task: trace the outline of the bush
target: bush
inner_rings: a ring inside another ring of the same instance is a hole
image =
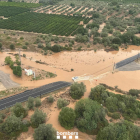
[[[34,98],[33,97],[29,97],[28,99],[27,106],[29,109],[33,109],[34,107]]]
[[[140,90],[135,89],[131,89],[130,88],[129,93],[131,96],[135,96],[138,97],[140,93]]]
[[[40,124],[45,123],[45,122],[47,116],[45,112],[44,114],[41,110],[36,109],[34,113],[31,117],[31,123],[33,127],[37,128],[39,125]]]
[[[139,128],[132,123],[127,121],[123,121],[121,122],[112,124],[112,123],[108,125],[109,126],[103,128],[98,134],[96,138],[96,140],[116,140],[114,139],[119,140],[119,139],[122,140],[126,140],[128,137],[128,139],[137,140],[139,139],[139,135],[140,131]]]
[[[103,107],[98,103],[95,101],[90,100],[92,99],[81,99],[80,101],[76,102],[75,108],[76,120],[76,125],[79,130],[83,132],[85,132],[89,134],[97,134],[97,133],[100,129],[101,128],[107,124],[107,120],[105,118],[105,111]]]
[[[43,48],[44,47],[42,43],[39,43],[38,46],[38,48]]]
[[[25,42],[25,45],[29,45],[29,43],[27,42]]]
[[[52,46],[51,50],[54,52],[58,52],[62,51],[63,47],[62,49],[62,46],[58,45],[53,45],[55,46]]]
[[[20,36],[20,40],[23,40],[25,38],[21,37]]]
[[[16,117],[21,117],[22,118],[26,117],[28,113],[26,109],[23,107],[21,103],[16,103],[12,109],[12,111]]]
[[[27,49],[27,46],[23,46],[22,49]]]
[[[80,99],[84,94],[86,90],[86,86],[81,82],[82,83],[76,83],[75,81],[75,83],[71,85],[70,90],[70,96],[74,99]]]
[[[11,44],[10,47],[11,50],[14,50],[15,48],[14,44]]]
[[[26,54],[22,54],[24,55],[22,56],[26,58]]]
[[[119,50],[119,45],[117,44],[112,44],[111,48],[115,50]]]
[[[119,37],[115,37],[114,39],[113,37],[112,43],[115,44],[121,45],[121,39]]]
[[[54,100],[53,96],[49,96],[47,99],[48,102],[50,103],[54,102]]]
[[[0,113],[0,118],[5,119],[6,115],[2,113]]]
[[[13,69],[13,74],[19,77],[23,76],[22,75],[22,70],[20,66],[14,66]]]
[[[44,124],[40,124],[39,127],[34,130],[34,135],[33,133],[34,140],[56,140],[56,131],[52,126],[52,124],[46,124],[48,125]]]
[[[37,107],[41,106],[41,102],[40,98],[37,97],[35,100],[35,106]]]
[[[64,106],[59,114],[59,121],[62,127],[64,127],[65,129],[69,129],[68,130],[73,128],[74,126],[76,116],[74,110],[71,108],[65,107]]]
[[[120,113],[116,112],[112,114],[112,118],[115,119],[120,119]]]
[[[97,86],[93,88],[91,88],[90,96],[89,97],[90,99],[98,101],[100,103],[102,103],[102,98],[101,94],[106,92],[104,91],[106,90],[104,86],[100,85]],[[107,95],[107,97],[108,97],[108,96]],[[105,99],[106,99],[106,98],[105,97]]]
[[[10,56],[8,56],[5,58],[5,62],[8,66],[12,60]]]
[[[101,37],[107,37],[108,35],[108,33],[106,32],[102,32],[101,35]]]
[[[76,38],[75,39],[76,43],[77,42],[85,43],[89,40],[87,35],[84,35],[84,36],[80,34],[77,34]]]
[[[69,104],[67,100],[60,98],[59,98],[57,102],[57,105],[60,110],[62,107],[68,106],[67,105]]]
[[[14,115],[10,115],[10,117],[9,115],[3,124],[2,122],[1,128],[1,132],[8,134],[6,135],[11,135],[16,132],[21,130],[22,128],[22,123],[20,118],[18,118]]]
[[[2,43],[0,41],[0,51],[2,48]]]

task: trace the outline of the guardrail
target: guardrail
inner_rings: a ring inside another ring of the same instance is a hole
[[[115,69],[116,69],[130,63],[139,58],[140,58],[140,54],[139,53],[136,55],[121,61],[117,63],[116,62]]]

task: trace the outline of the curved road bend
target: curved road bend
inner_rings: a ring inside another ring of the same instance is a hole
[[[8,107],[12,106],[18,102],[23,102],[27,100],[28,100],[29,97],[32,96],[30,97],[35,97],[45,94],[49,93],[62,88],[65,87],[72,85],[70,84],[72,83],[62,81],[58,81],[58,82],[51,83],[40,87],[38,88],[33,89],[24,91],[24,92],[8,97],[0,100],[0,110],[4,109]]]

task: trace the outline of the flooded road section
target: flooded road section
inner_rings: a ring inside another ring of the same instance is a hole
[[[85,75],[89,76],[90,75],[93,79],[83,81],[86,86],[87,91],[85,93],[83,98],[87,98],[89,96],[91,88],[92,88],[99,84],[100,83],[104,83],[110,86],[117,86],[123,90],[127,91],[132,88],[136,89],[140,89],[139,82],[140,84],[140,71],[120,71],[116,72],[113,74],[112,72],[114,63],[118,62],[134,55],[135,55],[140,52],[138,47],[136,46],[130,46],[127,50],[123,51],[124,50],[110,52],[106,52],[102,50],[96,52],[92,51],[69,52],[62,52],[54,54],[51,56],[44,56],[38,53],[28,52],[21,52],[21,54],[26,54],[26,58],[21,57],[22,64],[22,68],[29,66],[40,69],[57,74],[57,77],[43,80],[35,81],[27,81],[28,77],[26,76],[24,72],[23,71],[22,78],[17,78],[17,77],[13,75],[12,70],[8,67],[10,66],[1,66],[4,64],[4,60],[6,56],[10,56],[14,61],[14,56],[12,55],[7,54],[6,52],[0,53],[0,70],[5,72],[6,73],[10,74],[10,78],[15,82],[19,83],[22,86],[26,86],[30,88],[32,88],[44,85],[52,82],[59,81],[65,81],[72,82],[72,77],[77,76]],[[52,124],[54,128],[60,132],[68,132],[59,124],[58,117],[60,110],[56,109],[57,103],[58,102],[54,102],[51,107],[52,112],[49,114],[49,118],[47,122],[45,123],[49,123]],[[78,132],[79,138],[79,140],[83,140],[87,139],[91,140],[95,140],[95,136],[88,135],[79,131],[76,127],[68,131],[71,132]],[[33,134],[34,130],[30,127],[29,131],[26,133],[22,133],[18,140],[33,140]],[[67,106],[74,109],[75,103],[71,103]],[[39,61],[47,63],[47,65],[37,63],[34,61]],[[47,107],[42,110],[47,113]],[[106,72],[110,72],[102,76],[98,76],[105,73],[107,73]],[[94,77],[99,77],[99,79],[94,79]],[[16,53],[18,52],[14,52],[12,53]],[[73,71],[70,70],[73,69]]]
[[[128,50],[122,51],[123,50],[118,51],[106,52],[102,50],[96,52],[92,51],[68,52],[62,52],[54,54],[51,56],[45,56],[38,53],[30,52],[21,52],[21,54],[26,54],[26,58],[21,57],[22,64],[22,68],[29,66],[36,68],[37,68],[57,74],[57,77],[43,80],[35,81],[31,81],[25,80],[29,78],[25,75],[24,71],[22,77],[23,78],[17,78],[17,77],[13,75],[12,70],[8,67],[10,66],[1,66],[4,62],[5,57],[7,56],[11,56],[14,61],[14,56],[7,54],[6,52],[0,53],[0,70],[4,71],[6,73],[10,74],[10,78],[15,82],[16,82],[22,85],[20,86],[36,87],[53,82],[58,81],[66,81],[70,82],[72,81],[72,77],[77,76],[87,75],[88,76],[96,77],[101,74],[103,74],[107,72],[111,72],[110,73],[98,79],[97,80],[97,81],[92,79],[90,82],[86,82],[88,86],[92,87],[100,83],[105,83],[111,85],[109,86],[114,86],[118,85],[118,87],[123,89],[124,90],[128,90],[131,88],[139,88],[138,84],[137,84],[140,79],[138,75],[140,74],[140,71],[136,71],[118,72],[112,74],[114,63],[115,63],[132,56],[135,55],[140,52],[139,50],[130,50],[131,48],[132,47],[134,49],[138,47],[136,46],[129,46]],[[47,63],[47,65],[41,64],[35,62],[36,60]],[[12,53],[16,53],[18,52],[14,52]],[[73,71],[70,70],[73,69]]]

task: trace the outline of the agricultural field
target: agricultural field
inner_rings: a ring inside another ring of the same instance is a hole
[[[72,15],[81,16],[91,17],[87,15],[88,12],[93,11],[93,8],[91,7],[83,6],[79,6],[71,7],[73,6],[62,4],[64,5],[54,5],[54,6],[52,5],[40,7],[35,9],[34,12],[41,13],[51,14],[49,13],[53,14],[57,14],[68,15],[74,16]]]
[[[80,21],[84,21],[83,20],[87,22],[90,20],[88,17],[88,19],[80,17],[69,16],[59,15],[55,15],[43,14],[31,12],[26,12],[28,13],[22,13],[24,14],[17,15],[6,20],[4,20],[0,21],[0,28],[6,29],[17,30],[31,32],[43,33],[46,34],[51,33],[56,35],[67,36],[68,36],[74,31],[78,28],[78,23],[79,25]],[[88,21],[86,21],[87,19]]]
[[[10,2],[0,1],[0,6],[11,6],[18,7],[31,8],[35,8],[40,6],[43,4],[36,3],[32,3],[18,2]]]
[[[18,14],[20,14],[26,12],[30,10],[29,8],[18,7],[4,6],[0,6],[0,16],[9,17],[14,16]]]

